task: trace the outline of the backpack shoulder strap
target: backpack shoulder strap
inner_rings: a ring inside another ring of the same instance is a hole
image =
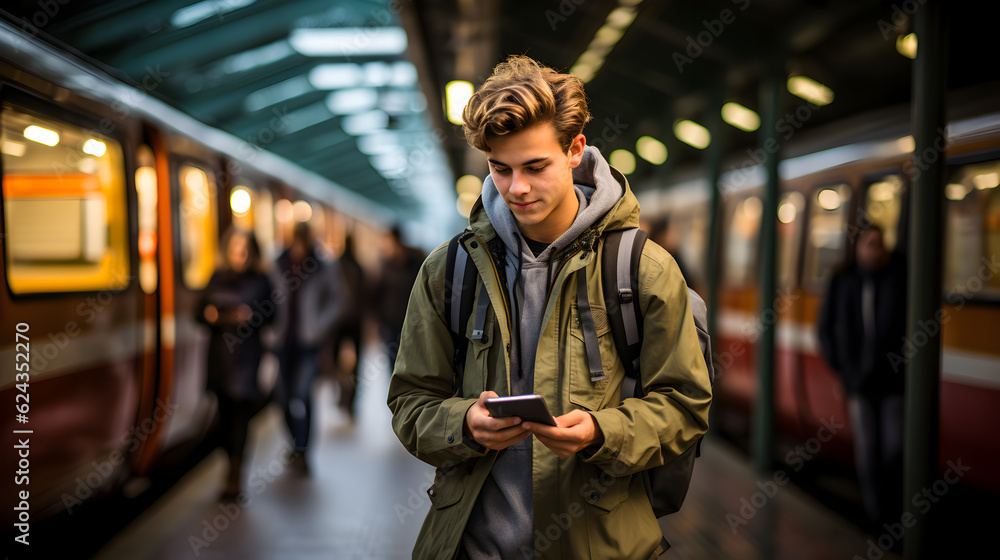
[[[478,274],[474,263],[461,242],[472,232],[465,230],[452,238],[449,242],[446,263],[445,294],[445,315],[455,348],[454,363],[456,371],[456,391],[461,392],[468,341],[465,335],[465,328],[472,313],[475,290]]]
[[[609,232],[605,238],[602,254],[601,271],[605,305],[617,351],[625,370],[626,376],[622,386],[622,400],[628,397],[637,396],[636,390],[641,390],[639,379],[639,357],[643,338],[641,310],[639,304],[639,288],[638,267],[643,247],[647,238],[647,232],[636,228]]]

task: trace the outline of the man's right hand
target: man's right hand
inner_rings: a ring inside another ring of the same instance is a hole
[[[492,418],[485,406],[485,399],[499,396],[494,391],[486,391],[481,393],[477,402],[468,409],[465,418],[465,431],[467,435],[488,449],[497,450],[502,450],[532,435],[530,432],[521,428],[521,419],[517,417],[499,418]]]

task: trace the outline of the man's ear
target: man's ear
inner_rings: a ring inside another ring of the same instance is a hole
[[[582,160],[583,154],[586,147],[586,137],[581,133],[576,136],[571,142],[568,152],[569,156],[570,167],[575,168],[579,166]]]

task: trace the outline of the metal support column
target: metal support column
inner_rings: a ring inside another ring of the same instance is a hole
[[[723,101],[722,88],[718,85],[710,95],[710,107],[707,122],[712,141],[706,150],[705,159],[705,173],[710,191],[709,208],[709,240],[705,263],[707,294],[706,300],[708,313],[708,331],[710,336],[717,339],[716,327],[719,280],[721,220],[718,215],[721,202],[720,180],[722,168],[722,161],[725,147],[724,138],[724,124],[721,114],[721,106]]]
[[[941,348],[940,329],[923,330],[919,325],[936,324],[941,307],[943,252],[943,213],[946,203],[944,195],[945,147],[946,42],[943,1],[928,0],[915,13],[915,29],[918,39],[918,53],[914,64],[912,121],[915,144],[910,197],[907,341],[926,340],[924,344],[911,344],[917,350],[908,361],[905,409],[904,466],[904,511],[908,511],[910,499],[932,485],[937,477]],[[934,509],[925,515],[915,512],[915,524],[906,531],[904,538],[904,559],[909,560],[932,558],[933,546]]]
[[[784,79],[782,58],[773,56],[768,62],[760,93],[762,117],[759,139],[764,155],[764,166],[766,177],[760,228],[760,267],[758,304],[760,327],[760,336],[756,344],[756,361],[758,381],[753,437],[754,461],[759,474],[770,471],[773,442],[774,376],[774,343],[776,326],[775,301],[777,238],[777,207],[779,192],[780,139],[777,124],[779,117]]]

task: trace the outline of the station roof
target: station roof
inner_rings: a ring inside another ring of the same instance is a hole
[[[785,91],[781,112],[799,140],[852,118],[855,133],[877,126],[857,116],[885,108],[905,106],[911,100],[913,59],[913,15],[927,0],[697,0],[567,0],[540,2],[533,0],[413,0],[414,10],[419,16],[430,69],[440,92],[450,80],[468,80],[478,87],[496,63],[511,54],[525,54],[561,71],[571,70],[585,80],[593,119],[584,131],[590,142],[598,144],[606,155],[617,148],[637,152],[636,140],[647,135],[662,142],[669,152],[665,164],[652,164],[639,157],[631,183],[659,185],[675,170],[700,165],[705,152],[678,140],[673,125],[685,119],[707,127],[726,103],[735,102],[759,114],[761,78],[770,63],[785,77],[804,76],[826,87],[832,102],[814,105]],[[983,65],[1000,53],[993,36],[999,10],[997,3],[944,2],[950,36],[947,88],[953,92],[996,81],[996,74]],[[721,124],[723,152],[734,162],[758,141],[759,133]],[[452,134],[449,151],[458,173],[486,174],[483,158],[469,158],[461,134]]]
[[[283,157],[343,187],[360,194],[384,209],[427,219],[443,199],[454,209],[453,179],[428,120],[426,106],[399,13],[385,0],[162,0],[50,0],[7,0],[2,7],[5,17],[19,27],[97,63],[111,73],[201,121]]]
[[[152,68],[170,76],[149,92],[203,121],[263,147],[399,213],[427,207],[454,215],[454,177],[465,174],[486,175],[485,160],[467,148],[459,126],[445,118],[446,84],[457,79],[480,85],[494,65],[509,54],[523,53],[559,70],[571,70],[584,77],[594,119],[585,132],[606,154],[621,148],[636,154],[638,138],[648,136],[661,142],[669,154],[664,164],[654,164],[638,158],[633,183],[654,183],[676,168],[699,162],[705,152],[676,138],[675,123],[687,120],[706,126],[728,101],[757,112],[761,77],[768,61],[781,66],[787,76],[805,76],[828,88],[829,104],[808,106],[805,99],[788,95],[784,105],[791,116],[802,106],[794,130],[806,131],[875,109],[909,102],[913,61],[904,54],[911,44],[912,13],[928,0],[702,0],[696,3],[677,0],[226,0],[73,0],[7,0],[2,8],[14,22],[34,21],[43,35],[104,64],[137,85]],[[979,85],[996,78],[978,61],[997,58],[991,30],[1000,9],[996,3],[950,2],[949,90]],[[756,144],[757,133],[723,125],[726,152],[739,153]]]

